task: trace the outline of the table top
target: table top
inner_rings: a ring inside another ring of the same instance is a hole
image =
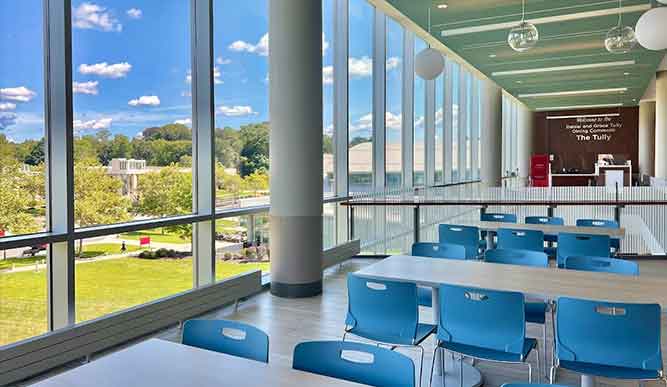
[[[506,291],[515,291],[529,295],[556,299],[561,296],[606,301],[641,303],[659,303],[663,311],[667,311],[667,279],[651,276],[627,276],[605,273],[570,270],[554,268],[541,268],[476,261],[467,261],[395,255],[361,269],[357,274],[372,278],[415,283],[419,285],[433,287],[445,284],[474,287]]]
[[[464,222],[460,225],[465,225],[478,227],[482,230],[487,231],[496,231],[500,228],[505,228],[521,230],[534,230],[541,231],[547,235],[557,235],[560,233],[574,233],[581,234],[604,235],[620,239],[624,238],[625,234],[625,228],[619,228],[585,227],[581,226],[561,225],[514,223],[483,221],[475,221],[471,222]]]
[[[284,367],[263,363],[156,339],[149,340],[112,354],[34,385],[38,387],[74,387],[81,386],[112,387],[150,386],[168,387],[197,386],[201,387],[248,386],[306,387],[319,386],[346,387],[362,386],[358,384],[314,374],[299,371]]]

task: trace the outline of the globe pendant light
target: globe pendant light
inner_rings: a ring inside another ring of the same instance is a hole
[[[509,31],[507,39],[509,46],[515,51],[520,52],[524,52],[536,46],[539,39],[539,33],[536,27],[532,23],[525,21],[525,0],[522,0],[522,18],[520,23]]]
[[[637,39],[635,35],[635,32],[632,27],[622,25],[622,0],[619,0],[619,10],[618,25],[609,30],[604,41],[606,50],[613,54],[623,54],[632,50],[637,43]]]
[[[650,10],[643,14],[639,19],[636,26],[636,36],[639,43],[646,49],[658,51],[667,49],[667,23],[664,22],[667,20],[667,7],[658,7]],[[667,4],[667,1],[663,0],[659,3]]]
[[[434,49],[429,46],[429,47],[421,51],[415,58],[415,73],[421,78],[425,80],[432,80],[438,77],[443,72],[445,64],[444,58],[440,52]],[[431,11],[429,7],[428,12],[428,31],[431,35]]]

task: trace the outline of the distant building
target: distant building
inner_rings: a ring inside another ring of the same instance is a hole
[[[138,195],[138,176],[150,172],[148,168],[145,160],[128,159],[120,158],[118,159],[112,159],[110,168],[108,173],[112,176],[119,178],[123,183],[122,194],[136,199]]]

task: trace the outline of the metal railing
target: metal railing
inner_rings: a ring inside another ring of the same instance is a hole
[[[526,187],[519,181],[507,180],[503,187],[483,188],[480,182],[423,189],[408,189],[354,194],[352,199],[342,204],[350,206],[352,237],[361,239],[362,252],[366,254],[381,255],[407,252],[414,241],[437,241],[437,226],[441,223],[463,223],[479,220],[481,211],[511,213],[516,214],[521,222],[527,216],[558,216],[564,218],[566,224],[574,225],[577,219],[591,218],[598,219],[616,219],[626,230],[626,236],[622,244],[621,253],[643,255],[664,255],[667,248],[667,227],[664,221],[667,216],[667,187],[623,187],[616,189],[601,187],[550,187],[546,188]]]

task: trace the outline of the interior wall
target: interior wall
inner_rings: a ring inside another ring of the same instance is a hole
[[[590,109],[544,112],[535,112],[535,132],[533,138],[533,154],[553,154],[552,165],[552,172],[575,169],[582,173],[592,173],[599,154],[615,154],[632,161],[633,173],[638,169],[638,107],[622,107],[618,108]]]

